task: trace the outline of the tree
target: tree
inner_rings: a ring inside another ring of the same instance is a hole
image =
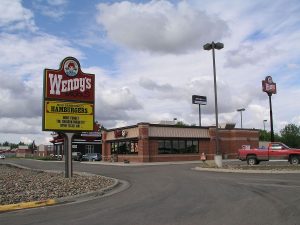
[[[9,146],[11,144],[7,141],[6,140],[3,144],[3,146]]]
[[[260,130],[259,133],[259,140],[262,141],[270,141],[271,140],[270,136],[270,132],[269,132],[265,130]]]
[[[259,130],[259,140],[262,141],[266,141],[270,142],[271,140],[271,132],[264,130]],[[281,141],[281,137],[276,133],[274,135],[274,140],[278,142]]]
[[[291,147],[297,148],[300,147],[300,126],[298,126],[294,124],[288,124],[280,131],[282,139],[282,142]]]
[[[21,141],[17,144],[20,146],[20,145],[25,146],[23,145],[27,146],[28,146],[28,145]]]
[[[179,121],[174,125],[181,127],[188,126],[190,125],[183,123],[185,122]]]

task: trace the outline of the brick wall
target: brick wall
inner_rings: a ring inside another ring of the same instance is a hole
[[[138,125],[138,155],[142,158],[142,162],[148,162],[150,161],[150,157],[149,138],[149,124],[145,123],[141,123],[139,124]]]
[[[241,129],[227,130],[223,129],[219,129],[219,143],[220,151],[225,159],[233,159],[237,157],[237,152],[242,146],[243,145],[250,145],[252,149],[258,147],[259,143],[259,133],[257,130]],[[209,130],[211,138],[210,148],[210,153],[211,155],[215,154],[215,130],[214,128],[210,128]]]

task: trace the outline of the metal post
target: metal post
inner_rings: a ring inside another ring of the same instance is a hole
[[[267,120],[263,120],[263,124],[264,130],[265,132],[265,122],[267,122]]]
[[[242,125],[242,110],[241,113],[241,130],[243,126]]]
[[[215,57],[215,44],[216,43],[212,42],[212,47],[213,63],[214,80],[214,87],[215,103],[215,109],[216,125],[216,155],[218,155],[220,154],[219,147],[219,134],[218,129],[219,131],[218,116],[218,112],[217,95],[217,89],[216,78],[216,74]]]
[[[199,125],[201,128],[201,104],[199,104]]]
[[[274,142],[274,137],[273,122],[272,107],[272,103],[271,98],[272,94],[268,94],[269,98],[270,112],[270,119],[271,133],[271,142]]]
[[[73,173],[72,168],[72,140],[74,133],[65,133],[64,145],[65,147],[64,146],[65,166],[65,178],[72,178]]]

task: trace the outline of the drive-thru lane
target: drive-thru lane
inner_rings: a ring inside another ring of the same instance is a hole
[[[198,164],[143,166],[127,167],[90,164],[74,163],[74,171],[95,173],[128,181],[131,186],[126,190],[110,196],[83,202],[59,205],[41,208],[11,212],[0,214],[0,224],[44,225],[69,224],[75,225],[96,224],[120,224],[125,225],[146,224],[153,225],[160,224],[181,225],[198,224],[213,224],[238,225],[247,224],[251,225],[272,224],[299,224],[300,218],[300,174],[239,174],[196,171],[190,169]],[[64,170],[64,163],[58,162],[42,162],[30,160],[19,160],[14,162],[31,168],[42,169]]]

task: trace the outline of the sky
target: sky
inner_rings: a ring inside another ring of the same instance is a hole
[[[243,107],[243,128],[263,129],[263,120],[267,120],[265,129],[270,130],[269,101],[267,94],[262,91],[261,82],[268,76],[272,76],[277,86],[277,94],[272,96],[274,128],[276,133],[289,123],[300,125],[300,80],[300,0],[255,0],[251,1],[233,0],[177,0],[171,1],[163,0],[141,1],[61,0],[0,0],[0,143],[6,141],[31,143],[34,139],[36,144],[50,144],[51,133],[42,131],[43,74],[45,68],[58,69],[61,61],[68,56],[72,56],[80,60],[82,72],[95,74],[95,119],[106,128],[111,128],[132,125],[142,122],[171,121],[175,118],[187,124],[199,124],[198,105],[192,104],[192,95],[207,96],[207,105],[201,106],[202,126],[211,126],[215,124],[212,52],[203,50],[203,45],[212,41],[224,43],[224,48],[215,52],[219,119],[219,123],[236,123],[236,127],[240,127],[240,113],[236,110]]]

